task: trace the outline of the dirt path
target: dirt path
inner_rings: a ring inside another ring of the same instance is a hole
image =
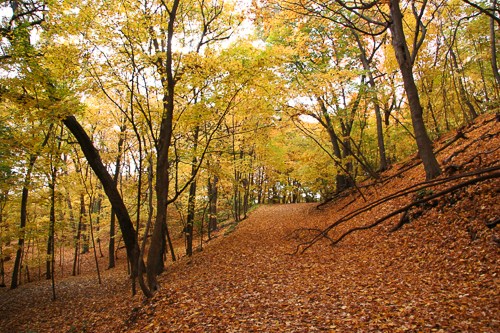
[[[195,256],[186,267],[182,263],[165,276],[162,283],[166,290],[162,294],[163,299],[159,308],[156,299],[151,308],[146,310],[149,314],[136,325],[137,331],[144,331],[142,324],[147,323],[146,329],[152,328],[169,331],[258,331],[281,330],[285,328],[309,331],[316,329],[328,329],[330,325],[320,314],[333,310],[331,302],[323,302],[328,296],[329,287],[324,285],[324,278],[316,275],[315,267],[319,263],[311,263],[309,256],[296,257],[288,255],[294,250],[285,240],[297,226],[301,224],[314,205],[300,204],[298,205],[262,206],[251,214],[250,218],[239,225],[236,231],[202,253]],[[318,283],[322,283],[321,290],[316,287]]]
[[[131,297],[124,270],[105,271],[103,286],[95,284],[95,276],[70,277],[58,283],[58,301],[50,302],[50,284],[46,282],[33,283],[3,295],[0,304],[0,331],[5,332],[305,332],[323,331],[332,332],[432,332],[499,332],[500,326],[498,251],[486,241],[468,246],[457,238],[454,243],[449,239],[458,237],[450,226],[436,227],[426,234],[428,227],[415,224],[403,233],[389,235],[382,229],[369,231],[347,240],[333,249],[325,243],[316,245],[303,255],[290,255],[300,240],[291,236],[296,228],[324,227],[337,216],[343,203],[321,212],[312,204],[260,206],[228,236],[220,236],[192,258],[184,258],[169,267],[161,277],[162,289],[150,300],[143,300],[142,296]]]
[[[381,185],[364,187],[363,192],[367,202],[358,196],[339,199],[317,211],[314,204],[260,206],[230,234],[224,236],[224,230],[199,253],[167,266],[166,272],[159,278],[163,288],[149,301],[139,295],[132,298],[123,259],[122,267],[103,272],[103,285],[98,285],[92,268],[85,275],[57,280],[57,301],[50,301],[50,283],[46,281],[26,284],[13,291],[0,290],[0,332],[271,332],[473,332],[500,333],[500,226],[486,226],[500,217],[500,203],[498,199],[500,182],[498,178],[468,187],[438,200],[432,207],[423,210],[398,232],[388,232],[399,221],[397,216],[372,229],[352,234],[333,248],[324,239],[304,254],[291,256],[297,245],[311,237],[308,228],[322,229],[346,213],[403,188],[423,181],[425,177],[420,165]],[[465,172],[496,165],[500,159],[500,124],[493,115],[483,117],[466,129],[466,138],[443,150],[438,156],[441,164]],[[328,236],[335,238],[350,227],[370,224],[377,219],[407,204],[413,198],[407,197],[388,202],[345,223]],[[443,146],[453,137],[453,132],[436,143],[436,147]],[[401,167],[393,166],[383,177],[399,173]],[[302,233],[293,232],[302,228]]]
[[[321,245],[303,255],[289,256],[297,243],[287,237],[298,227],[310,227],[323,224],[332,214],[316,211],[312,205],[261,206],[229,236],[219,243],[193,258],[189,263],[181,262],[163,277],[164,288],[149,305],[141,309],[136,318],[123,330],[133,332],[182,332],[311,332],[315,331],[362,332],[389,331],[393,332],[442,331],[499,332],[498,279],[488,280],[472,270],[468,263],[447,265],[444,253],[427,252],[422,249],[405,253],[399,249],[395,251],[397,238],[387,246],[379,246],[374,243],[363,244],[366,238],[339,246],[334,250]],[[490,258],[484,265],[495,265],[494,258]],[[419,253],[427,258],[414,257]]]

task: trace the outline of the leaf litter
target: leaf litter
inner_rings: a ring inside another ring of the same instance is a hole
[[[396,232],[389,232],[399,220],[394,217],[373,228],[353,233],[333,247],[325,237],[302,254],[292,255],[298,245],[307,241],[340,217],[365,205],[362,199],[352,200],[357,194],[335,200],[318,210],[317,204],[263,205],[256,210],[232,232],[225,236],[223,231],[200,252],[169,265],[160,278],[162,287],[152,299],[131,296],[125,266],[104,272],[102,286],[97,285],[95,275],[90,273],[57,281],[58,300],[50,302],[50,283],[45,281],[27,284],[16,290],[0,293],[0,330],[4,332],[315,332],[500,332],[499,227],[490,225],[500,217],[498,194],[500,188],[498,179],[492,179],[466,188],[440,198],[435,206],[426,208]],[[437,159],[445,166],[451,163],[465,172],[486,166],[497,165],[500,157],[499,123],[491,114],[480,118],[466,129],[466,139],[458,141],[440,152]],[[369,202],[425,180],[423,170],[420,165],[409,169],[386,183],[361,188]],[[344,223],[330,232],[329,237],[336,238],[351,227],[366,225],[409,202],[411,198],[403,197],[383,204]],[[436,147],[443,146],[451,139],[451,134],[437,140]],[[399,173],[397,165],[382,175],[388,177]]]

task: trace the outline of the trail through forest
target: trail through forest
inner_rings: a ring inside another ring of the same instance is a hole
[[[407,164],[393,167],[384,177],[393,179],[376,185],[361,184],[366,203],[355,191],[318,209],[318,204],[268,205],[260,206],[233,230],[220,231],[217,237],[191,258],[184,257],[167,268],[160,278],[162,289],[149,301],[141,296],[131,297],[124,267],[105,272],[103,285],[98,286],[94,274],[68,278],[57,282],[58,300],[50,302],[50,283],[45,281],[24,285],[13,291],[2,291],[0,305],[0,331],[5,332],[313,332],[500,332],[499,227],[492,224],[499,219],[498,178],[470,186],[438,199],[430,206],[424,206],[410,212],[411,220],[398,231],[390,232],[399,220],[399,215],[372,228],[354,233],[332,248],[328,239],[334,239],[349,228],[366,225],[411,201],[412,197],[408,196],[389,201],[342,224],[302,254],[293,254],[297,247],[346,214],[396,191],[425,180],[421,165],[411,168],[398,176],[394,176],[417,160],[409,160]],[[480,124],[465,129],[466,138],[448,145],[454,134],[442,138],[436,145],[443,148],[438,156],[443,165],[454,165],[447,172],[465,172],[498,165],[500,144],[498,136],[500,123],[491,116],[481,118]],[[444,184],[427,190],[436,193],[451,184]]]

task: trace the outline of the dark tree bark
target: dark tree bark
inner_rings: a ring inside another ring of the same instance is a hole
[[[186,256],[192,256],[193,252],[193,243],[194,221],[195,213],[196,181],[192,181],[190,185],[188,199],[188,212],[187,216],[185,232],[186,242]]]
[[[10,288],[13,289],[17,288],[18,284],[19,274],[24,245],[24,240],[25,230],[27,219],[27,209],[29,190],[29,186],[31,182],[31,175],[36,161],[38,157],[39,153],[30,155],[28,166],[23,185],[21,201],[20,216],[20,226],[21,234],[18,240],[18,246],[12,274],[11,284]],[[49,139],[53,126],[51,125],[45,137],[41,147],[44,147],[47,143]]]
[[[244,192],[243,197],[243,218],[246,219],[249,208],[250,187],[249,175],[246,176],[249,178],[243,178],[242,180],[242,184]]]
[[[116,238],[115,226],[116,216],[114,210],[111,211],[110,226],[109,238],[108,251],[108,269],[115,268],[115,236]],[[118,183],[118,178],[120,174],[123,145],[125,140],[125,133],[126,127],[123,123],[120,129],[120,135],[118,143],[118,150],[116,159],[115,164],[115,172],[113,176],[113,181],[116,187]]]
[[[195,178],[197,171],[196,167],[198,162],[197,161],[196,150],[198,145],[199,127],[196,127],[194,133],[194,152],[195,156],[192,157],[191,176],[193,179],[189,187],[188,204],[188,210],[187,215],[185,235],[186,239],[186,255],[192,256],[193,252],[193,239],[195,211],[196,199],[196,193],[197,183]]]
[[[165,8],[168,12],[167,38],[165,46],[163,42],[161,47],[157,39],[153,37],[153,44],[157,54],[165,54],[165,59],[161,56],[158,57],[157,64],[157,70],[161,77],[161,81],[163,89],[163,113],[160,125],[160,131],[156,146],[157,153],[156,168],[156,182],[155,189],[157,197],[157,214],[153,229],[149,251],[148,252],[146,273],[149,287],[152,292],[156,291],[159,287],[156,276],[162,273],[164,269],[163,256],[166,246],[165,241],[165,237],[169,238],[169,234],[167,226],[167,214],[169,179],[169,151],[172,141],[174,106],[174,95],[176,82],[173,71],[173,52],[172,43],[174,32],[175,23],[180,1],[174,0],[170,9]],[[171,255],[174,256],[173,252],[171,248]]]
[[[46,279],[48,280],[53,277],[53,270],[54,268],[53,261],[55,245],[54,243],[55,225],[55,190],[57,174],[57,169],[53,166],[51,166],[51,179],[49,184],[50,192],[50,200],[49,227],[49,231],[47,243],[47,248],[46,255],[47,253],[46,266]]]
[[[159,288],[156,278],[156,276],[162,273],[164,269],[163,256],[165,249],[165,237],[168,231],[166,229],[169,179],[169,175],[168,171],[169,167],[169,148],[171,144],[173,117],[173,94],[171,98],[165,94],[163,104],[169,110],[163,118],[161,123],[160,132],[157,149],[156,170],[156,183],[155,188],[157,199],[157,213],[152,233],[150,246],[147,259],[147,270],[146,270],[149,289],[154,292]]]
[[[431,141],[426,130],[423,118],[423,110],[420,101],[417,87],[414,80],[412,68],[413,66],[413,60],[408,49],[404,33],[402,15],[398,0],[390,0],[390,9],[392,21],[390,28],[392,36],[392,43],[403,80],[404,86],[410,109],[412,122],[419,155],[423,163],[427,179],[433,179],[441,174],[441,170],[434,154]]]
[[[78,262],[79,264],[79,259],[80,243],[81,235],[83,228],[84,221],[84,217],[86,213],[85,206],[85,200],[84,193],[80,191],[80,210],[78,224],[76,229],[76,233],[74,237],[74,244],[75,248],[74,252],[73,265],[72,275],[75,276],[80,273]]]
[[[3,222],[4,210],[5,204],[7,200],[7,191],[3,192],[5,193],[0,194],[0,248],[0,279],[1,277],[0,287],[6,287],[5,280],[5,273],[4,260],[5,260],[3,252],[3,245],[2,241],[3,235]]]
[[[180,77],[176,73],[179,65],[174,62],[173,38],[177,22],[178,11],[181,0],[173,0],[168,2],[163,1],[161,10],[167,18],[167,28],[161,30],[162,40],[153,26],[149,28],[152,47],[156,54],[155,67],[161,81],[163,98],[162,99],[162,111],[159,134],[155,141],[155,146],[157,154],[156,167],[156,183],[155,188],[157,196],[157,214],[153,229],[147,260],[148,264],[146,270],[149,288],[153,292],[159,288],[156,276],[163,272],[164,268],[163,257],[165,253],[167,240],[170,247],[172,261],[176,260],[167,224],[167,212],[168,204],[174,202],[187,188],[194,179],[191,178],[179,189],[177,179],[174,184],[175,192],[168,198],[170,182],[169,172],[172,168],[169,164],[169,150],[172,146],[172,135],[173,131],[175,92],[176,85]],[[201,36],[195,52],[199,52],[202,46],[212,41],[219,41],[230,37],[224,37],[225,32],[213,37],[207,35],[213,33],[211,25],[217,20],[220,13],[219,9],[212,11],[202,2],[200,7],[204,21],[201,26]],[[196,172],[199,170],[203,157],[206,152],[214,131],[207,140],[206,150],[200,156]],[[220,125],[222,119],[217,123],[216,130]],[[228,113],[229,107],[225,110],[224,115]],[[172,175],[173,179],[177,175]]]
[[[100,219],[102,208],[102,204],[103,196],[100,192],[94,202],[92,212],[96,214],[95,225],[96,233],[99,234],[100,229],[101,225],[101,217]],[[101,258],[104,257],[101,246],[101,239],[97,236],[95,240],[97,244],[99,250],[99,254]]]
[[[115,232],[116,226],[116,216],[114,212],[115,211],[111,211],[110,222],[109,238],[108,251],[108,269],[114,268],[115,266],[115,242],[116,230]]]
[[[51,179],[49,187],[50,189],[50,214],[49,235],[47,245],[47,259],[46,266],[47,270],[46,275],[47,273],[46,279],[50,279],[52,284],[52,301],[56,300],[55,283],[55,270],[54,266],[55,262],[55,237],[54,239],[55,231],[55,209],[56,193],[55,191],[57,175],[57,169],[55,166],[51,166]]]
[[[91,196],[89,207],[89,221],[90,233],[92,244],[94,251],[94,259],[96,267],[96,270],[98,278],[98,283],[100,284],[102,283],[101,279],[100,270],[98,262],[97,250],[96,243],[94,235],[92,217],[93,206],[95,205],[94,199]]]
[[[62,121],[65,125],[76,138],[89,164],[99,179],[117,217],[121,229],[128,257],[132,270],[132,276],[134,279],[137,275],[137,266],[139,254],[139,247],[137,241],[136,234],[130,216],[121,196],[112,178],[103,164],[99,154],[85,131],[74,116],[68,116]]]
[[[217,211],[218,189],[218,176],[213,174],[213,177],[208,179],[208,186],[209,208],[208,232],[208,237],[211,238],[211,233],[217,229]]]
[[[33,154],[30,158],[30,160],[22,191],[21,202],[20,222],[20,226],[21,234],[18,240],[15,262],[14,263],[12,274],[10,289],[15,289],[18,285],[19,273],[24,245],[24,240],[25,230],[27,218],[27,208],[29,191],[28,187],[31,182],[31,173],[35,162],[37,157]]]

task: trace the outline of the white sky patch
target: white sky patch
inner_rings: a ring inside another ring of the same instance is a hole
[[[303,122],[307,123],[316,124],[319,122],[313,117],[309,115],[301,114],[298,118]]]
[[[302,110],[306,110],[308,108],[314,108],[315,101],[311,98],[307,96],[298,96],[288,101],[288,105],[292,108],[296,109],[298,111]],[[301,113],[298,117],[302,122],[311,123],[318,123],[318,121],[313,117],[303,112],[301,112]]]

